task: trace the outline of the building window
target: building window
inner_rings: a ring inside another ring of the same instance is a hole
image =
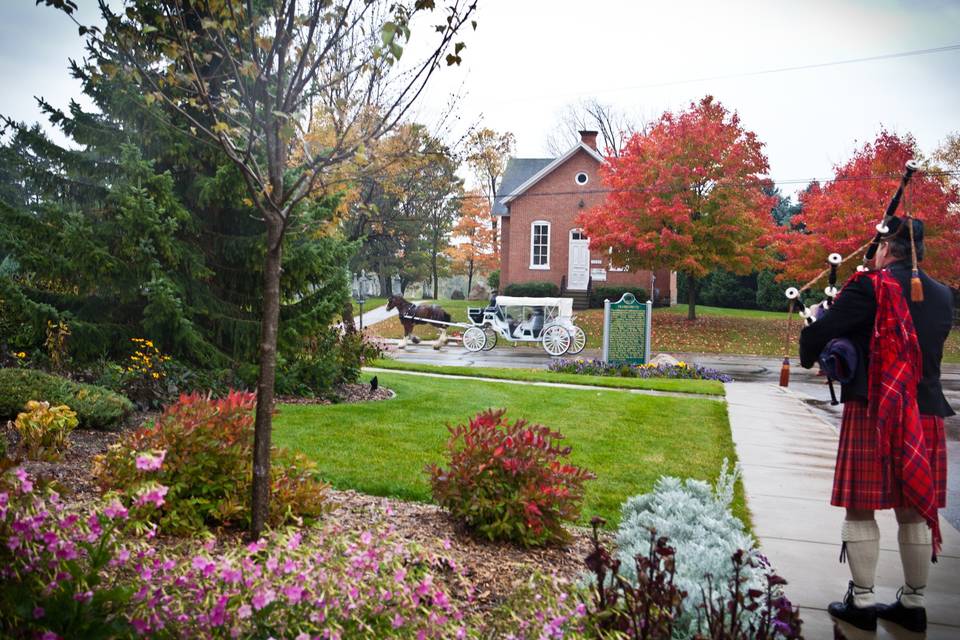
[[[582,230],[578,229],[571,230],[571,240],[588,240],[588,238]]]
[[[579,185],[584,185],[588,183],[589,177],[587,173],[583,172],[578,172],[575,177],[575,182]]]
[[[530,269],[549,269],[550,229],[550,223],[545,221],[534,221],[531,226],[531,256]]]

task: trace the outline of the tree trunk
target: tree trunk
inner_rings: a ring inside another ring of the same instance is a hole
[[[434,253],[431,261],[432,281],[432,298],[437,301],[438,298],[438,279],[437,258],[436,253]]]
[[[388,297],[392,295],[391,279],[389,275],[384,272],[378,270],[378,278],[380,282],[380,297]]]
[[[351,334],[356,333],[357,329],[353,317],[353,307],[352,300],[348,298],[344,304],[341,311],[342,321],[345,334]]]
[[[696,320],[696,314],[695,309],[698,280],[691,275],[687,273],[688,291],[688,312],[687,319],[691,321]]]
[[[468,261],[468,284],[466,293],[465,298],[469,299],[472,288],[472,282],[474,271],[474,264],[472,259]]]
[[[274,394],[280,302],[281,253],[282,222],[267,221],[267,249],[263,278],[263,308],[261,321],[259,363],[260,368],[257,389],[257,401],[255,422],[252,490],[252,519],[251,534],[254,539],[259,538],[268,518],[271,485],[270,481],[272,414]]]

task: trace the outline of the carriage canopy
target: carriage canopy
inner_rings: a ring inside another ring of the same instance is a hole
[[[496,305],[502,307],[553,307],[557,309],[559,317],[564,317],[568,318],[572,316],[573,304],[573,298],[535,297],[528,297],[506,296],[498,295],[496,298]]]

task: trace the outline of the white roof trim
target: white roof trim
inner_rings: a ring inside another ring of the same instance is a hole
[[[505,205],[521,195],[544,177],[555,169],[561,164],[570,158],[578,151],[582,149],[599,162],[603,164],[604,158],[596,150],[581,141],[580,143],[573,147],[567,152],[553,161],[518,187],[510,194],[501,200],[501,204]]]

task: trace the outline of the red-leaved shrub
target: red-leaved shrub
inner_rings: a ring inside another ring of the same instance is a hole
[[[451,435],[448,442],[449,468],[444,469],[432,464],[427,470],[430,475],[434,499],[470,529],[491,540],[512,540],[527,547],[568,541],[569,535],[562,526],[564,521],[576,521],[584,495],[584,481],[596,477],[588,471],[564,462],[572,448],[558,445],[563,436],[549,428],[520,419],[511,424],[505,417],[506,409],[482,411],[465,425],[448,426]]]
[[[246,526],[250,520],[249,498],[251,490],[255,395],[247,392],[231,391],[226,397],[219,399],[197,393],[181,396],[177,402],[167,407],[155,422],[130,433],[96,460],[94,472],[101,488],[132,496],[147,480],[169,487],[159,522],[161,529],[171,533],[191,533],[208,526]],[[270,523],[275,525],[305,517],[312,518],[321,515],[325,507],[325,484],[318,479],[311,463],[301,455],[275,449],[272,454]]]

